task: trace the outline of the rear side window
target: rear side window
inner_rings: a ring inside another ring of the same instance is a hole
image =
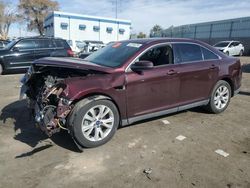
[[[237,42],[232,43],[235,45],[233,46],[237,46],[241,43]]]
[[[60,48],[64,48],[69,49],[70,47],[66,41],[64,40],[56,39],[55,41],[56,47]]]
[[[38,48],[53,48],[54,46],[53,41],[49,39],[40,39],[36,41],[38,45]]]
[[[181,44],[175,44],[173,45],[174,49],[175,63],[187,63],[195,61],[199,61],[203,60],[202,54],[200,46],[193,44],[183,44],[179,43]]]
[[[212,60],[219,59],[219,57],[212,52],[202,47],[201,47],[204,59],[205,60]]]
[[[36,44],[34,40],[22,40],[20,41],[14,46],[20,49],[21,50],[28,50],[36,48]]]

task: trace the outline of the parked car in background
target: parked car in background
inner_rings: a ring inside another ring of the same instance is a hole
[[[6,48],[4,47],[11,41],[7,40],[0,40],[0,49]]]
[[[78,53],[77,56],[78,57],[82,59],[86,58],[88,56],[94,52],[106,46],[102,41],[84,41],[85,45],[86,44],[83,49],[83,50]]]
[[[84,41],[86,44],[85,52],[92,52],[97,51],[97,50],[102,48],[106,46],[105,45],[102,41]]]
[[[244,53],[244,48],[243,44],[238,41],[222,41],[214,45],[215,48],[226,54],[230,56],[234,56],[237,55],[242,56]]]
[[[49,136],[63,129],[67,129],[77,144],[84,147],[95,147],[103,144],[110,140],[119,126],[124,126],[141,120],[200,106],[206,107],[210,112],[219,113],[223,112],[229,104],[231,98],[240,90],[242,74],[240,59],[228,57],[209,45],[202,42],[189,39],[146,39],[130,40],[112,43],[105,47],[93,53],[84,59],[46,58],[40,59],[34,62],[22,80],[21,96],[26,92],[30,106],[35,112],[35,120]]]
[[[40,58],[53,56],[54,57],[69,57],[73,56],[73,53],[70,47],[65,40],[58,38],[36,37],[30,37],[28,38],[23,38],[15,40],[6,45],[6,47],[0,50],[0,74],[18,70],[20,71],[24,70],[28,70],[27,69],[33,61]]]
[[[74,53],[74,55],[76,55],[82,51],[83,49],[84,51],[84,49],[87,44],[86,43],[82,41],[68,40],[67,41],[71,48]]]

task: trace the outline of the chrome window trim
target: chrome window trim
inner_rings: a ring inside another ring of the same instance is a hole
[[[199,46],[201,48],[204,48],[212,53],[218,57],[218,59],[204,59],[204,57],[203,52],[202,54],[203,60],[191,61],[187,61],[179,63],[177,64],[182,64],[195,62],[206,61],[211,61],[220,60],[223,58],[217,54],[216,54],[212,51],[206,47],[201,45],[197,43],[191,42],[173,42],[170,44],[191,44]],[[201,50],[202,53],[202,49]]]
[[[52,48],[54,47],[50,48],[35,48],[31,49],[19,50],[19,52],[33,51],[42,50],[56,50],[61,49],[65,49],[67,48],[60,47],[56,48],[58,47]]]
[[[205,46],[202,46],[201,44],[193,42],[162,42],[164,43],[159,43],[151,46],[142,51],[139,55],[132,60],[127,67],[126,66],[125,72],[130,72],[130,66],[142,55],[148,50],[151,48],[152,48],[163,45],[169,45],[172,49],[172,44],[191,44],[200,46],[200,48],[202,47],[209,51],[218,57],[218,59],[209,59],[205,60],[204,57],[203,58],[203,60],[195,61],[189,61],[178,63],[173,62],[175,63],[173,64],[187,64],[200,62],[202,61],[217,61],[222,59],[222,57],[217,54],[216,54]],[[156,67],[165,66],[167,65],[165,65],[161,65],[159,66]],[[202,57],[203,55],[203,54],[202,52]],[[172,63],[171,65],[173,65]]]

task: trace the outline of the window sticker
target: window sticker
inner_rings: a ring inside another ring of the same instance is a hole
[[[111,47],[114,48],[119,48],[120,47],[122,43],[116,42],[118,43],[116,43]]]
[[[131,47],[138,48],[142,46],[142,44],[136,43],[130,43],[126,45],[129,47]]]

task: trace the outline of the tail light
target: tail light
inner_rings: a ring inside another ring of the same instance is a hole
[[[67,52],[68,56],[73,57],[74,55],[73,51],[70,49],[68,49]]]

